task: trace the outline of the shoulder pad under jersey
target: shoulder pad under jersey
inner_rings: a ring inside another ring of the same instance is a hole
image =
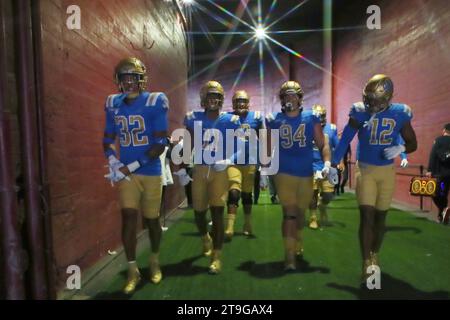
[[[275,120],[275,117],[273,113],[271,112],[270,114],[269,112],[266,116],[266,120],[269,122],[271,122]]]
[[[366,110],[365,106],[363,102],[357,102],[352,105],[352,109],[357,112],[365,112]]]
[[[153,107],[157,105],[158,100],[161,101],[161,107],[165,109],[168,109],[169,107],[168,100],[165,94],[161,92],[153,92],[148,95],[145,106],[148,107]]]
[[[412,116],[412,111],[410,107],[408,105],[404,104],[403,105],[403,112],[407,114],[409,118],[410,117]]]
[[[105,107],[108,109],[116,108],[119,107],[114,104],[117,103],[117,99],[115,99],[121,95],[122,94],[112,94],[108,96],[106,100]]]
[[[195,115],[194,111],[190,111],[186,113],[186,119],[189,120],[195,119]]]
[[[230,119],[230,121],[234,123],[238,123],[238,122],[240,118],[238,115],[232,115]]]

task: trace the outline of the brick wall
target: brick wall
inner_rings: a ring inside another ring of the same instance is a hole
[[[347,115],[352,102],[361,100],[361,93],[365,82],[375,73],[385,73],[391,76],[394,82],[395,90],[393,101],[406,103],[411,106],[414,116],[412,123],[417,135],[419,149],[408,157],[412,166],[427,165],[429,152],[435,137],[440,135],[443,124],[450,121],[450,109],[448,103],[450,99],[450,59],[447,51],[450,40],[450,3],[445,0],[433,0],[423,1],[415,0],[413,1],[372,1],[355,5],[353,1],[345,1],[348,5],[345,10],[337,11],[336,18],[336,25],[341,26],[365,25],[366,9],[368,4],[377,3],[381,9],[381,30],[358,29],[350,32],[336,32],[333,56],[335,77],[333,82],[334,88],[333,92],[335,113],[335,120],[339,127],[343,127],[348,119]],[[410,204],[418,205],[418,199],[408,195],[410,177],[397,175],[397,184],[395,199]],[[398,169],[398,173],[418,174],[418,167],[404,170]],[[429,198],[425,203],[425,208],[432,208]],[[352,12],[351,17],[347,12]]]
[[[142,59],[148,70],[150,91],[163,91],[168,93],[171,106],[169,114],[170,130],[180,126],[186,109],[187,50],[181,20],[172,4],[162,0],[154,1],[137,0],[83,1],[48,0],[41,2],[45,117],[47,137],[48,163],[55,258],[60,278],[64,278],[66,265],[77,264],[83,269],[91,265],[107,253],[107,249],[113,249],[120,245],[120,218],[117,189],[112,187],[103,177],[106,171],[102,148],[104,121],[103,105],[107,96],[117,91],[113,81],[113,70],[119,60],[128,56],[136,56]],[[68,5],[78,5],[81,10],[81,30],[70,30],[66,29],[67,9]],[[179,187],[172,187],[165,204],[172,208],[182,200],[184,194]]]

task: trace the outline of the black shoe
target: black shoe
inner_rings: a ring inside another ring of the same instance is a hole
[[[439,213],[438,214],[437,219],[438,223],[442,223],[443,221],[443,216],[441,212]]]
[[[342,194],[346,193],[344,191],[344,187],[342,187],[340,193]]]
[[[278,204],[279,202],[276,196],[272,196],[271,199],[272,204]]]

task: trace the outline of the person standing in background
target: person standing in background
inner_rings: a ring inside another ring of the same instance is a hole
[[[448,205],[448,197],[450,186],[450,123],[447,123],[443,129],[442,136],[435,139],[429,158],[427,177],[436,177],[438,181],[438,190],[436,194],[432,199],[439,210],[438,215],[438,221],[448,225],[450,212]]]

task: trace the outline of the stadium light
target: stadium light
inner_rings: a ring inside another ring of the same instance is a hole
[[[255,30],[255,35],[257,39],[261,40],[265,38],[266,36],[266,29],[261,26],[258,26]]]

